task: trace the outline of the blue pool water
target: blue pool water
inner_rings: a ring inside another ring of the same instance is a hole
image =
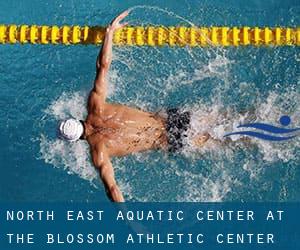
[[[85,116],[85,101],[94,79],[95,61],[99,48],[95,46],[80,46],[0,45],[0,122],[1,126],[0,135],[1,144],[0,157],[0,201],[107,201],[104,190],[90,162],[86,143],[80,142],[70,145],[56,139],[55,132],[57,121],[70,115],[80,118]],[[217,139],[243,122],[255,121],[266,122],[276,125],[281,115],[291,115],[294,127],[300,127],[300,73],[299,69],[300,53],[299,47],[263,48],[178,48],[116,47],[110,77],[110,91],[109,100],[143,108],[150,111],[159,111],[171,106],[178,106],[191,110],[194,117],[210,116],[210,123],[193,122],[193,132],[209,129]],[[199,151],[189,147],[180,155],[170,155],[160,152],[147,152],[113,160],[117,180],[127,200],[134,201],[300,201],[300,136],[292,140],[278,144],[253,139],[247,144],[239,142],[227,145],[210,144]],[[0,2],[0,23],[33,24],[105,25],[123,9],[133,8],[128,20],[131,25],[178,25],[279,26],[300,26],[300,1],[256,0],[247,1],[242,0],[170,1],[125,1],[23,0],[9,0]]]

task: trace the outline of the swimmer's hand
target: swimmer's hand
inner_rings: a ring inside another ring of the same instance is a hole
[[[127,15],[128,17],[129,11],[127,10],[125,11],[115,18],[107,28],[107,32],[114,32],[118,29],[125,27],[127,24],[128,26],[128,22],[122,23],[120,23]]]

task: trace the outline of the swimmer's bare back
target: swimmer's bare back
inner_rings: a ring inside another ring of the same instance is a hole
[[[107,151],[110,156],[122,156],[137,152],[153,149],[157,149],[163,147],[166,143],[165,128],[163,119],[156,117],[152,114],[125,106],[116,104],[103,103],[103,104],[98,105],[103,107],[102,112],[94,108],[90,110],[84,126],[89,127],[86,137],[91,147],[99,144],[100,143],[105,145]],[[90,97],[89,102],[93,102],[93,99],[98,97]]]
[[[116,30],[125,27],[127,23],[120,23],[128,14],[127,10],[113,20],[107,28],[103,45],[96,62],[96,76],[93,89],[90,93],[88,101],[88,115],[84,123],[85,130],[83,138],[87,140],[90,146],[93,164],[99,170],[100,176],[105,186],[108,195],[111,200],[117,202],[124,202],[123,196],[117,185],[114,175],[113,167],[111,163],[110,158],[114,156],[123,156],[132,153],[153,149],[167,147],[167,139],[164,119],[144,111],[117,104],[111,104],[106,102],[107,90],[107,77],[112,59],[112,51],[113,35]]]

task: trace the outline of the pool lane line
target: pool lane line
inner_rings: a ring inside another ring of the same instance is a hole
[[[135,46],[189,46],[193,47],[220,46],[224,47],[229,46],[300,46],[300,27],[209,27],[159,26],[146,26],[148,27],[138,26],[132,27],[128,26],[115,32],[114,37],[114,44],[118,45]],[[14,44],[18,43],[25,44],[62,44],[66,45],[89,44],[102,44],[105,34],[105,27],[97,26],[61,26],[15,25],[0,25],[0,44]]]

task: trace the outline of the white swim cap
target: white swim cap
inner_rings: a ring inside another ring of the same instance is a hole
[[[83,125],[79,120],[71,118],[60,122],[59,127],[59,137],[65,140],[73,142],[78,140],[80,138],[84,131],[84,129]]]

